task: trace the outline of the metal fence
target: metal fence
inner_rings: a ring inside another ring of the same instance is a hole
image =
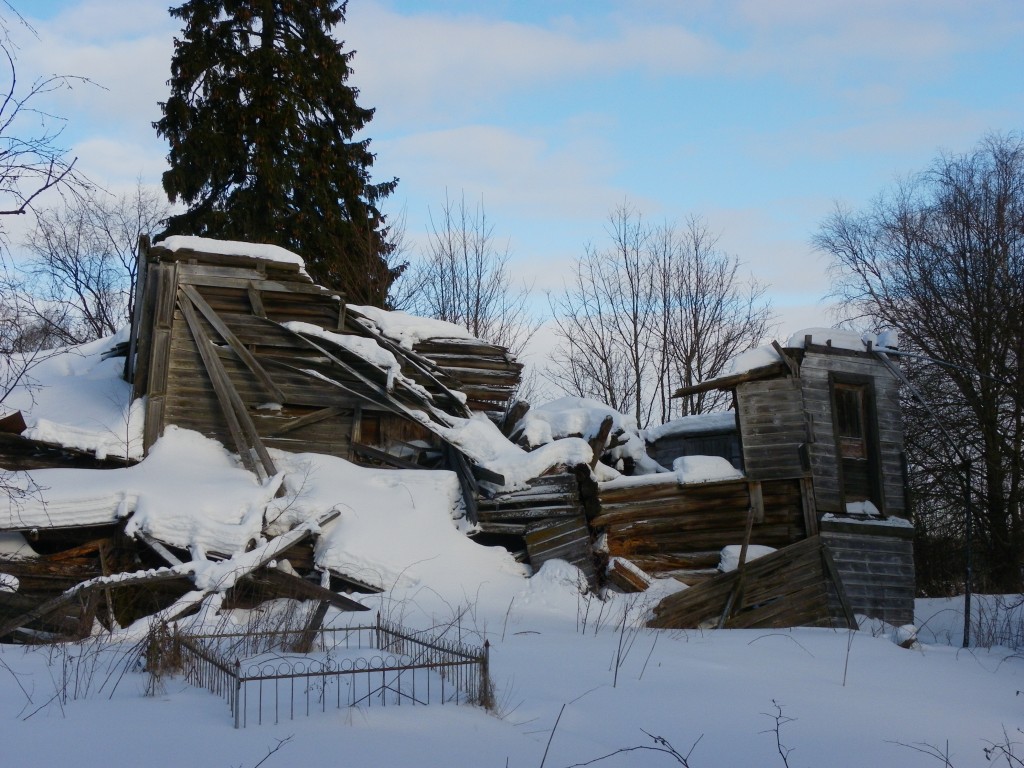
[[[492,698],[489,670],[489,642],[478,649],[417,632],[378,619],[375,625],[320,629],[313,633],[302,630],[213,634],[193,634],[172,630],[172,651],[188,682],[226,698],[237,729],[250,722],[279,721],[343,706],[425,705],[431,703],[472,703],[490,707]]]

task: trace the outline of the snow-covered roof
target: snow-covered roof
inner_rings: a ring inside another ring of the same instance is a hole
[[[655,442],[665,437],[702,434],[735,431],[737,427],[736,422],[736,415],[734,411],[692,415],[672,420],[661,425],[645,429],[642,434],[648,442]]]
[[[2,402],[4,412],[21,411],[28,427],[23,436],[36,440],[94,453],[100,458],[115,456],[136,459],[142,457],[143,401],[132,402],[130,385],[121,379],[124,358],[103,358],[104,353],[129,338],[127,327],[114,336],[88,343],[42,353],[22,381]],[[0,362],[0,366],[19,366],[25,363],[22,355],[14,355]]]
[[[432,339],[447,339],[479,342],[466,328],[445,321],[415,316],[403,311],[389,311],[371,306],[350,305],[348,310],[354,310],[356,316],[361,315],[360,321],[384,336],[398,343],[405,349],[411,349],[420,342]]]
[[[869,349],[885,351],[898,348],[899,341],[897,332],[889,330],[877,334],[852,331],[843,329],[812,327],[799,330],[792,334],[784,345],[779,345],[786,349],[805,349],[808,337],[812,344],[839,350],[865,352]],[[783,364],[783,359],[773,345],[769,344],[744,351],[727,361],[718,376],[684,389],[679,392],[713,388],[728,385],[734,377],[749,376],[762,373],[768,376]]]
[[[302,257],[284,248],[275,245],[189,236],[174,235],[154,243],[154,247],[161,247],[171,251],[187,250],[208,254],[244,257],[279,263],[292,264],[298,266],[301,272],[305,273],[305,265]]]

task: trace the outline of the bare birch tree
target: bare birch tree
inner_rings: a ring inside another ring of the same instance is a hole
[[[27,287],[35,298],[35,322],[63,344],[81,343],[109,335],[132,320],[139,237],[154,231],[171,210],[163,196],[144,187],[140,181],[132,192],[116,198],[101,192],[95,192],[59,207],[38,211],[35,226],[24,243],[32,258],[27,268],[29,279]]]
[[[763,286],[752,278],[744,279],[740,272],[740,262],[718,249],[718,236],[710,232],[705,222],[691,215],[681,227],[661,226],[652,235],[651,262],[657,285],[659,369],[658,394],[661,420],[721,409],[728,401],[727,393],[712,391],[673,401],[670,397],[673,390],[718,376],[731,358],[761,342],[768,333],[772,317]]]
[[[597,399],[623,413],[632,414],[642,426],[650,419],[653,403],[649,389],[657,357],[654,334],[655,302],[654,276],[649,267],[649,230],[637,210],[625,204],[610,213],[606,229],[610,243],[603,250],[587,245],[583,256],[575,263],[571,282],[561,296],[551,298],[551,307],[559,340],[548,374],[552,381],[572,394]]]
[[[723,401],[712,394],[680,400],[669,399],[675,388],[717,376],[730,358],[762,341],[773,318],[759,282],[741,279],[739,260],[717,249],[717,239],[700,219],[690,217],[682,227],[668,224],[651,227],[635,208],[626,203],[612,212],[606,229],[610,243],[604,250],[589,246],[575,265],[572,280],[561,296],[551,299],[559,343],[547,375],[554,383],[573,394],[599,399],[618,410],[635,416],[640,426],[722,407]]]
[[[526,285],[516,286],[510,271],[511,254],[507,241],[503,244],[498,241],[482,202],[468,206],[464,195],[456,202],[447,195],[437,217],[431,214],[426,249],[418,261],[410,265],[396,289],[397,303],[415,313],[453,323],[465,328],[476,337],[506,347],[515,355],[519,355],[538,326],[528,306],[530,288]]]

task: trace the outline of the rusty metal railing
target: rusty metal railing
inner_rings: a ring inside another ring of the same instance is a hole
[[[492,703],[489,663],[489,642],[480,647],[468,646],[380,620],[379,614],[374,625],[319,629],[315,635],[311,651],[302,654],[291,651],[300,641],[308,645],[309,635],[303,630],[210,634],[193,634],[173,629],[172,646],[187,681],[227,699],[236,728],[246,727],[251,719],[261,725],[265,720],[277,722],[331,707],[471,703],[489,707]]]

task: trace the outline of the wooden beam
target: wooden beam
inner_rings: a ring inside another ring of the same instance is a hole
[[[254,578],[265,580],[279,589],[283,595],[298,597],[304,599],[313,599],[322,601],[343,611],[353,612],[370,610],[370,608],[346,596],[334,592],[293,574],[273,568],[268,568],[258,575],[254,574]]]
[[[459,480],[468,521],[475,526],[479,521],[479,514],[477,504],[477,498],[479,494],[479,486],[464,455],[447,441],[443,445],[450,465]]]
[[[395,456],[384,451],[367,445],[353,442],[351,445],[352,452],[358,455],[362,455],[368,458],[380,461],[395,468],[402,469],[422,470],[427,468],[401,457]]]
[[[848,628],[852,629],[856,629],[858,625],[839,572],[836,564],[827,544],[823,542],[821,548],[821,553],[826,572],[830,578],[836,591],[839,603],[847,623]]]
[[[759,523],[763,523],[765,518],[765,511],[761,481],[752,481],[749,483],[750,507],[754,516],[754,522]]]
[[[292,419],[281,425],[267,431],[264,436],[269,437],[279,436],[312,424],[337,416],[347,410],[339,406],[332,406],[315,411],[304,416]]]
[[[614,423],[613,417],[609,415],[604,418],[595,437],[589,441],[592,452],[592,458],[589,467],[593,470],[604,452],[610,432]]]
[[[101,572],[103,576],[109,576],[112,572],[110,565],[110,559],[113,543],[113,539],[105,539],[99,544],[98,551],[101,567]],[[112,592],[109,585],[105,585],[103,590],[107,611],[108,625],[111,631],[118,627],[115,615],[115,609]]]
[[[78,599],[80,595],[99,589],[119,589],[124,587],[170,580],[189,578],[191,573],[168,569],[155,571],[141,571],[129,574],[120,574],[115,577],[102,577],[78,584],[55,597],[48,600],[29,611],[0,625],[0,637],[3,637],[35,620],[46,616]]]
[[[730,389],[741,383],[772,377],[785,373],[788,369],[783,362],[779,361],[744,372],[709,380],[691,386],[678,388],[671,398],[677,398],[717,389]]]
[[[748,513],[745,531],[740,553],[736,579],[731,590],[718,623],[718,629],[723,628],[735,610],[742,607],[743,597],[744,580],[746,569],[746,557],[756,512],[752,504]]]
[[[316,609],[311,615],[299,638],[292,647],[292,651],[296,653],[308,653],[312,648],[317,633],[321,628],[326,617],[327,612],[331,604],[329,600],[321,600]]]
[[[225,572],[222,581],[191,592],[180,598],[172,605],[154,615],[151,619],[170,623],[186,615],[204,601],[211,593],[218,592],[222,593],[233,587],[240,580],[266,565],[291,547],[303,541],[313,533],[314,529],[307,524],[303,524],[271,540],[256,550],[236,555],[239,561],[232,570]],[[337,509],[332,509],[322,515],[315,521],[317,529],[338,517],[341,512]],[[223,562],[233,563],[235,557]]]
[[[264,482],[278,472],[264,446],[241,398],[231,382],[211,343],[203,331],[201,324],[190,299],[182,293],[183,300],[178,303],[197,346],[232,436],[243,462],[252,471]]]
[[[261,293],[255,282],[250,282],[247,291],[253,314],[258,317],[263,318],[267,317],[263,303]]]
[[[279,403],[285,403],[285,396],[275,383],[249,350],[240,341],[214,309],[210,306],[194,287],[189,285],[182,285],[181,290],[194,306],[199,310],[214,329],[228,344],[268,393]]]
[[[148,546],[162,558],[166,562],[171,566],[181,565],[184,563],[160,542],[148,534],[141,530],[136,530],[134,536]]]
[[[360,323],[360,329],[399,359],[403,360],[418,371],[451,400],[452,405],[461,417],[469,418],[471,414],[470,410],[437,376],[430,368],[439,368],[435,363],[412,350],[407,350],[391,340]]]
[[[385,402],[390,403],[404,415],[415,421],[422,423],[412,412],[410,408],[396,398],[387,388],[368,378],[355,368],[304,334],[292,330],[281,326],[286,330],[325,356],[344,371],[377,394]],[[403,385],[404,390],[427,412],[436,414],[436,408],[423,397]]]
[[[800,371],[799,366],[795,360],[787,353],[786,353],[777,340],[773,340],[771,344],[774,350],[775,350],[794,378],[800,378]]]

